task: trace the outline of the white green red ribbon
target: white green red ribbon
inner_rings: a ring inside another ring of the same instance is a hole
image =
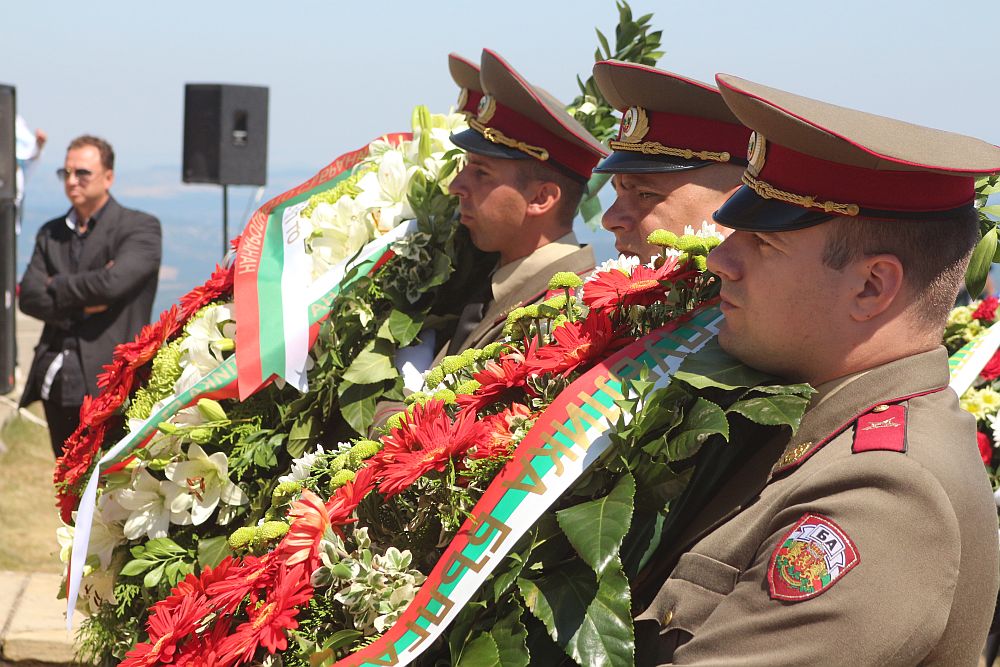
[[[960,396],[973,385],[980,373],[1000,346],[1000,323],[996,323],[978,335],[949,358],[950,387]]]
[[[276,375],[304,391],[306,387],[305,366],[310,345],[308,330],[309,324],[303,314],[307,305],[302,287],[309,284],[308,264],[305,260],[305,242],[297,228],[298,213],[312,195],[326,191],[350,175],[350,170],[370,154],[367,146],[338,157],[307,182],[272,199],[254,213],[243,232],[235,260],[234,298],[238,325],[236,336],[239,398],[243,401]],[[393,133],[379,138],[393,145],[412,138],[411,133]]]
[[[335,667],[376,666],[404,666],[416,658],[441,635],[524,533],[538,520],[544,511],[570,487],[609,446],[611,430],[619,418],[629,421],[632,415],[623,412],[614,401],[622,399],[623,383],[647,368],[655,387],[665,387],[686,356],[698,350],[716,335],[723,316],[717,306],[709,306],[680,322],[669,325],[630,345],[576,380],[543,412],[498,476],[493,480],[412,601],[397,622],[376,641],[337,662]]]

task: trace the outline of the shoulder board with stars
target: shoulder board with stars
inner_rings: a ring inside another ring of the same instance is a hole
[[[771,599],[796,602],[809,599],[817,596],[829,588],[860,562],[858,549],[843,530],[829,518],[807,512],[783,538],[772,555],[768,575],[769,592]]]

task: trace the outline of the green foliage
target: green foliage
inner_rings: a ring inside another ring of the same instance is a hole
[[[989,269],[993,262],[1000,262],[1000,244],[998,244],[997,226],[1000,215],[1000,205],[991,205],[987,203],[990,196],[1000,192],[1000,175],[989,175],[977,179],[975,189],[976,197],[975,202],[979,216],[981,238],[974,251],[966,272],[965,283],[971,299],[978,299],[986,285]]]
[[[599,576],[603,575],[607,567],[615,560],[631,522],[635,489],[635,482],[630,474],[625,472],[609,495],[556,512],[560,526],[579,555]]]
[[[122,576],[137,576],[144,573],[143,585],[148,588],[157,587],[163,579],[171,586],[175,586],[184,576],[194,571],[194,553],[180,546],[169,538],[155,538],[142,545],[132,547],[130,551],[133,559],[125,564],[121,571]]]
[[[173,394],[174,385],[180,377],[182,370],[179,362],[182,342],[188,336],[183,333],[172,341],[159,349],[153,359],[151,373],[148,383],[139,389],[132,399],[126,412],[126,418],[144,420],[150,416],[153,405],[159,401]]]

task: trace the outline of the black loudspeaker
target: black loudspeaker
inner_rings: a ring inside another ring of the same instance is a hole
[[[0,199],[0,394],[5,394],[14,390],[14,376],[16,361],[16,325],[15,316],[16,262],[15,207],[12,199]]]
[[[268,112],[268,87],[220,84],[185,84],[184,136],[182,178],[184,183],[209,183],[227,185],[264,185],[266,181]]]
[[[15,88],[11,86],[0,84],[0,199],[14,199],[16,184],[15,129],[16,109]]]

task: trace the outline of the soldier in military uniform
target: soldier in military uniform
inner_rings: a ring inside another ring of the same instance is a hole
[[[581,247],[571,229],[575,213],[593,168],[608,151],[564,110],[564,105],[544,91],[531,85],[496,53],[486,48],[482,53],[480,79],[484,94],[469,129],[452,136],[452,142],[467,151],[467,164],[451,183],[450,192],[458,197],[462,224],[469,229],[474,244],[481,250],[499,253],[499,262],[492,273],[490,294],[484,295],[481,305],[473,302],[464,311],[457,330],[446,349],[450,355],[491,342],[499,338],[506,315],[515,308],[537,301],[544,296],[550,276],[559,271],[586,273],[594,268],[595,260],[590,247]]]
[[[611,174],[617,199],[603,216],[602,225],[616,235],[616,248],[621,254],[634,255],[646,262],[659,250],[645,241],[653,230],[665,229],[681,235],[688,225],[697,231],[741,184],[740,180],[745,164],[745,151],[750,132],[728,108],[716,88],[669,72],[633,63],[610,60],[597,63],[593,71],[595,80],[606,99],[623,114],[618,137],[609,144],[613,151],[594,171]]]
[[[947,356],[939,338],[979,231],[973,204],[975,175],[1000,171],[1000,149],[982,141],[830,105],[726,75],[718,75],[719,90],[737,118],[754,131],[743,187],[715,213],[715,220],[736,230],[709,256],[709,268],[720,277],[724,322],[718,338],[723,348],[743,362],[795,382],[810,382],[817,390],[796,434],[766,442],[729,444],[749,450],[745,464],[701,504],[691,506],[683,533],[657,553],[654,567],[663,569],[653,601],[636,619],[638,665],[976,665],[989,626],[998,587],[997,513],[977,450],[973,417],[961,410],[949,383]]]

